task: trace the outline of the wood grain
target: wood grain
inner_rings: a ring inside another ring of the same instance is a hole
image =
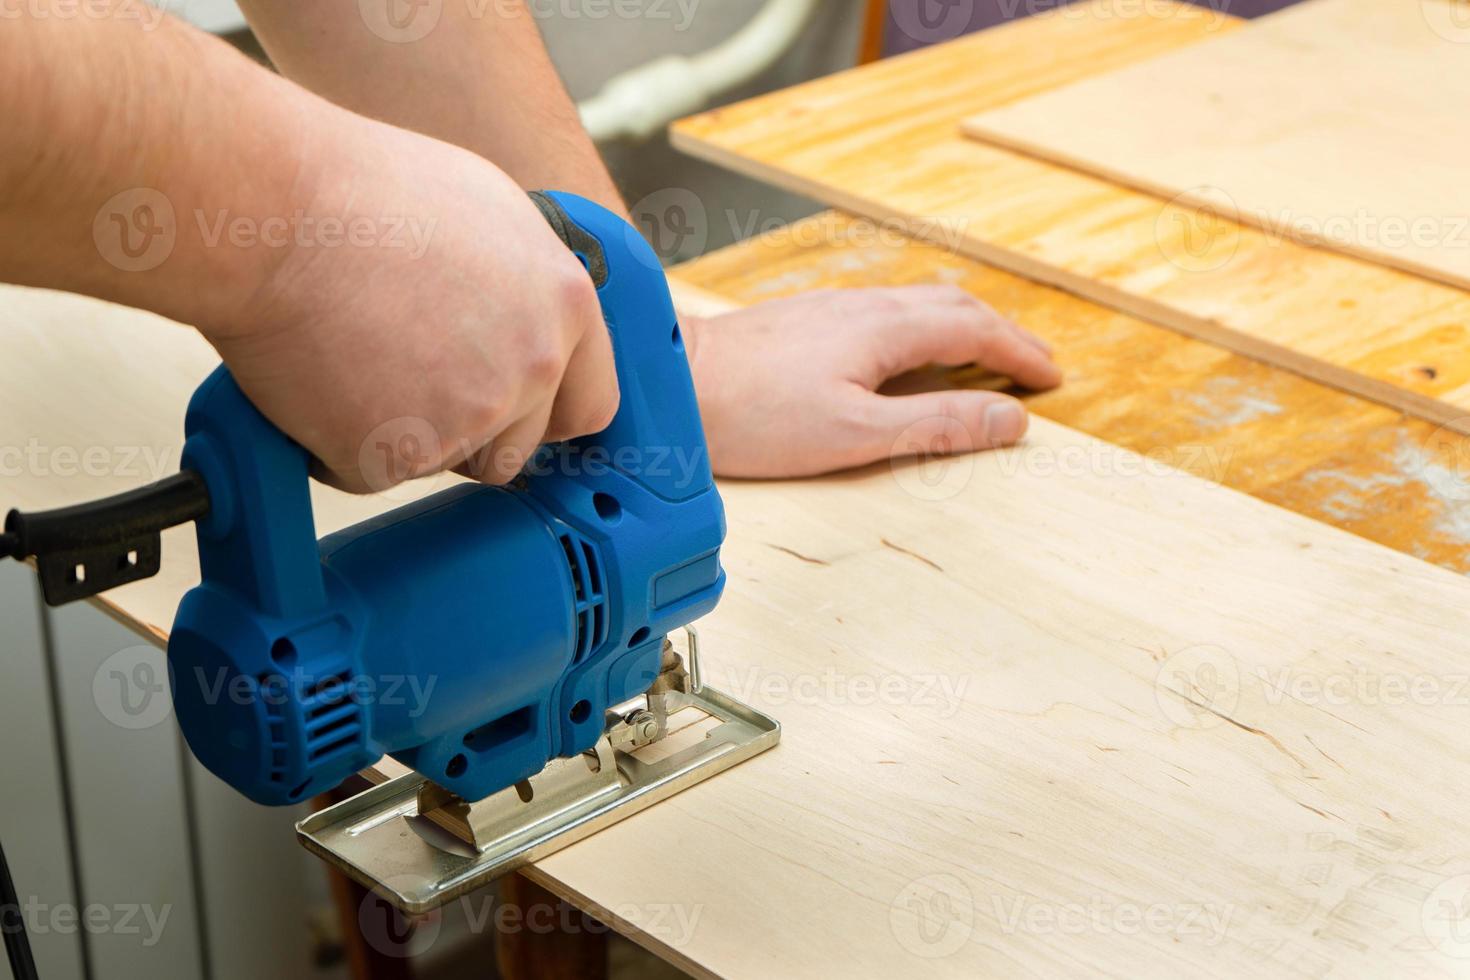
[[[1470,710],[1452,688],[1470,667],[1466,579],[1038,419],[1025,445],[1005,453],[885,467],[804,483],[723,482],[731,523],[728,598],[703,625],[710,681],[777,715],[786,726],[783,746],[542,863],[532,876],[696,974],[727,976],[1060,974],[1308,976],[1334,964],[1346,973],[1453,975],[1461,962],[1442,912],[1470,869],[1459,826],[1469,759],[1461,745]],[[74,474],[61,449],[175,446],[185,398],[214,360],[193,334],[158,318],[55,293],[4,289],[5,336],[25,378],[7,389],[0,444],[38,447],[24,474],[3,480],[7,499],[52,505],[146,480],[116,461]],[[167,576],[117,591],[113,611],[159,635],[194,573],[188,549],[168,541]],[[317,491],[318,528],[338,527],[393,502]]]
[[[1373,0],[1308,0],[1206,44],[1170,53],[970,117],[962,123],[966,134],[1250,223],[1267,232],[1333,248],[1461,287],[1470,286],[1470,223],[1463,186],[1463,165],[1470,148],[1470,12],[1459,13],[1454,0],[1390,3]]]
[[[692,117],[674,125],[673,142],[689,152],[1006,269],[1456,430],[1470,431],[1470,360],[1460,355],[1470,344],[1470,296],[1459,290],[1368,262],[1304,245],[964,136],[957,127],[967,117],[1104,71],[1196,45],[1238,28],[1238,22],[1208,10],[1162,2],[1088,0],[1054,12]]]
[[[960,286],[1051,342],[1066,379],[1060,388],[1041,394],[1022,394],[1031,411],[1173,466],[1459,572],[1470,573],[1470,438],[1206,343],[1003,271],[943,247],[887,234],[872,220],[827,212],[701,258],[676,270],[680,280],[746,304],[821,288],[937,283]]]
[[[1020,450],[800,483],[727,483],[729,590],[718,611],[702,623],[710,682],[776,714],[785,726],[781,747],[540,863],[535,878],[632,928],[647,945],[706,976],[1323,976],[1461,976],[1439,903],[1470,882],[1461,819],[1470,761],[1462,743],[1470,708],[1452,692],[1470,665],[1463,609],[1470,587],[1465,579],[1184,474],[1136,469],[1140,458],[1041,420]]]

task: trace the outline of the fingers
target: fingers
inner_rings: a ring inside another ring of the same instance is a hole
[[[611,422],[619,404],[620,395],[618,390],[614,357],[609,332],[599,316],[595,329],[589,330],[582,338],[569,361],[554,402],[543,441],[556,442],[601,431]]]
[[[865,431],[851,446],[847,465],[859,465],[885,459],[919,455],[944,455],[985,450],[1013,444],[1023,436],[1028,426],[1027,412],[1019,401],[1008,395],[988,391],[948,390],[892,398],[863,391],[862,413],[866,419]]]
[[[917,286],[873,292],[886,306],[875,327],[875,342],[882,348],[878,363],[883,376],[875,380],[874,387],[894,375],[932,363],[951,366],[975,363],[988,370],[1003,374],[1026,388],[1045,389],[1061,384],[1062,374],[1044,341],[1002,316],[987,305],[955,286]]]
[[[505,484],[515,478],[536,450],[546,439],[547,424],[551,413],[551,405],[548,400],[530,414],[515,421],[481,449],[468,455],[464,462],[455,467],[456,471],[480,482],[495,485]]]

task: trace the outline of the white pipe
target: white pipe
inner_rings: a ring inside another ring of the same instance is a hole
[[[769,0],[739,32],[720,44],[694,57],[670,56],[659,58],[614,77],[594,96],[580,104],[579,111],[584,125],[594,140],[603,141],[625,136],[643,140],[661,130],[668,122],[704,107],[716,96],[754,78],[768,69],[792,46],[821,0]]]

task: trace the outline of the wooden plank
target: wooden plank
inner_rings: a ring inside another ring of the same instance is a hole
[[[1333,965],[1344,975],[1458,975],[1438,906],[1470,870],[1460,833],[1469,709],[1451,690],[1470,666],[1465,579],[1188,476],[1142,468],[1140,458],[1040,420],[1021,450],[802,483],[727,485],[729,591],[719,610],[704,623],[710,682],[775,713],[786,727],[782,747],[539,864],[538,875],[590,905],[611,910],[668,957],[719,976],[931,975],[1312,976]]]
[[[1333,962],[1346,973],[1454,975],[1455,922],[1441,917],[1470,866],[1458,833],[1467,763],[1462,736],[1470,709],[1452,688],[1470,667],[1463,613],[1470,581],[1039,420],[1024,446],[1010,452],[869,470],[801,484],[728,483],[730,593],[705,627],[710,681],[778,715],[786,726],[782,747],[544,862],[534,876],[693,972],[724,975],[954,975],[1031,971],[1163,975],[1304,975]],[[164,440],[193,379],[165,369],[194,341],[172,325],[113,311],[132,344],[115,353],[84,332],[54,362],[26,360],[77,399],[28,434],[66,445],[109,444],[118,421],[84,386],[57,381],[133,370],[169,392],[133,432],[139,439]],[[14,330],[19,358],[59,352],[63,335]],[[150,616],[181,594],[119,595],[118,615]],[[331,496],[319,501],[326,524],[346,517]]]
[[[1456,355],[1470,345],[1470,297],[1462,291],[1377,265],[1297,243],[963,136],[957,125],[964,118],[1103,71],[1190,46],[1236,28],[1237,22],[1207,10],[1159,2],[1088,0],[1053,12],[693,117],[674,125],[674,144],[700,157],[879,221],[1003,268],[1459,431],[1470,431],[1470,360]]]
[[[1458,0],[1388,3],[1376,0],[1309,0],[1204,45],[1170,53],[970,117],[962,123],[966,134],[1251,223],[1270,233],[1332,248],[1462,287],[1470,287],[1470,219],[1466,215],[1461,173],[1470,148],[1470,17],[1454,8]]]
[[[1053,347],[1066,379],[1061,387],[1046,393],[1021,393],[1031,411],[1158,460],[1458,572],[1470,573],[1470,438],[1208,344],[991,267],[947,248],[885,234],[874,221],[827,212],[679,267],[681,280],[747,304],[814,289],[926,283],[958,285],[1044,337]]]

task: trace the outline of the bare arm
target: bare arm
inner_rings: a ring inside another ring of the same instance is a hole
[[[83,292],[195,324],[217,349],[257,408],[316,455],[323,474],[352,489],[380,489],[411,476],[455,465],[489,482],[509,480],[539,443],[603,428],[618,404],[611,349],[589,278],[515,183],[486,160],[459,147],[350,113],[255,65],[222,42],[167,17],[139,21],[139,3],[110,7],[38,0],[0,25],[0,260],[0,280]],[[398,443],[408,434],[420,448],[412,459],[378,462],[371,446]]]
[[[621,213],[624,206],[562,83],[550,61],[533,17],[521,0],[453,0],[416,4],[409,0],[373,0],[367,3],[326,3],[297,0],[241,0],[250,24],[275,64],[289,77],[354,111],[461,145],[494,162],[527,190],[546,188],[577,192]]]
[[[213,248],[193,230],[194,216],[229,207],[237,215],[285,214],[314,177],[311,171],[330,149],[335,122],[317,99],[255,66],[227,46],[139,4],[105,17],[15,17],[0,26],[0,118],[6,119],[6,145],[0,159],[0,269],[9,281],[82,292],[158,312],[196,325],[212,339],[238,330],[237,319],[279,253],[268,248]]]
[[[876,393],[886,378],[934,360],[946,364],[980,363],[1032,388],[1054,387],[1062,379],[1046,345],[978,300],[950,287],[818,293],[713,318],[681,317],[713,465],[721,476],[798,477],[915,453],[989,448],[1014,442],[1026,431],[1026,413],[1015,397],[988,391],[939,392],[895,398]],[[295,79],[358,111],[458,143],[495,161],[524,186],[570,189],[621,209],[616,191],[551,65],[524,0],[367,0],[363,3],[292,0],[241,0],[253,27],[278,66]]]

